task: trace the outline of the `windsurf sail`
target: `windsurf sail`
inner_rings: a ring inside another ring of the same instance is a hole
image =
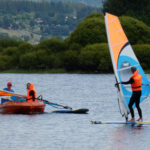
[[[131,71],[131,67],[134,66],[139,70],[139,74],[143,75],[142,76],[142,95],[140,101],[141,102],[149,95],[150,91],[150,87],[149,85],[150,83],[147,78],[138,60],[135,55],[131,46],[125,34],[121,25],[118,17],[108,13],[106,13],[105,16],[105,23],[107,36],[109,47],[111,58],[113,66],[114,72],[116,78],[116,82],[124,81],[128,81],[130,78],[132,74]],[[122,105],[121,105],[124,112],[124,115],[127,120],[129,112],[128,106],[129,102],[132,92],[131,87],[126,85],[120,84],[118,85],[119,95],[119,99]]]
[[[26,97],[26,96],[18,94],[12,93],[13,92],[0,91],[0,96],[15,96],[22,97]]]
[[[3,98],[8,100],[13,101],[25,102],[26,100],[26,96],[22,95],[9,92],[4,91],[0,91],[0,98]]]

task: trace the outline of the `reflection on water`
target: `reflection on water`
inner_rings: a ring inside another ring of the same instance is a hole
[[[143,149],[140,145],[144,146],[142,145],[143,141],[142,143],[142,138],[140,138],[144,136],[145,128],[146,127],[139,125],[141,126],[137,125],[139,126],[131,125],[125,125],[120,127],[115,127],[112,133],[110,141],[109,148],[107,149],[124,150],[131,149],[135,149],[136,146],[136,149],[141,149],[139,148]],[[137,145],[138,143],[138,147]]]
[[[26,94],[25,84],[28,82],[34,82],[38,95],[42,94],[44,98],[60,104],[67,105],[76,108],[87,108],[90,110],[88,115],[74,114],[58,114],[50,113],[55,109],[47,105],[46,113],[39,115],[0,115],[0,150],[71,150],[120,150],[146,150],[150,148],[149,140],[150,138],[150,126],[145,125],[140,127],[133,126],[113,125],[94,125],[90,123],[90,120],[110,121],[125,121],[121,116],[120,117],[117,100],[117,92],[114,86],[115,80],[113,75],[97,75],[59,74],[0,74],[1,83],[0,86],[1,90],[5,86],[8,81],[13,83],[13,88],[17,93]],[[147,100],[140,105],[143,111],[144,121],[150,121],[149,117],[150,111],[150,102]],[[137,111],[135,109],[135,116],[138,117]]]

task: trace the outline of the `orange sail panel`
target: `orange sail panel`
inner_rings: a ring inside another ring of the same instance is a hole
[[[106,13],[107,24],[109,37],[110,45],[110,46],[112,49],[114,55],[114,59],[116,67],[117,67],[118,61],[118,57],[120,52],[122,48],[128,41],[128,40],[123,30],[119,20],[117,16],[112,15],[108,13]]]
[[[26,96],[18,94],[16,94],[9,92],[4,91],[0,91],[0,96],[13,96],[26,97]]]

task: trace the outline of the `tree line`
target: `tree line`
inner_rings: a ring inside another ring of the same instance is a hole
[[[129,16],[136,18],[144,22],[148,25],[150,25],[150,0],[104,0],[103,7],[103,12],[106,13],[104,12],[109,12],[118,16],[126,15]]]
[[[28,43],[24,41],[19,41],[11,39],[0,39],[0,70],[18,69],[29,70],[39,70],[41,71],[51,69],[62,69],[68,72],[75,72],[98,73],[112,73],[112,65],[108,48],[107,40],[105,31],[104,18],[103,14],[98,13],[94,13],[86,17],[77,27],[70,35],[67,39],[63,40],[58,38],[54,38],[42,40],[39,44],[33,45]],[[133,47],[135,53],[144,69],[147,70],[150,68],[150,27],[142,22],[134,18],[125,16],[121,16],[120,19],[124,30],[129,40]]]

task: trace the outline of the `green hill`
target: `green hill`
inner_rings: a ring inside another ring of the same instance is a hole
[[[33,0],[32,1],[39,2],[39,1],[43,2],[47,1],[50,2],[62,2],[66,3],[67,2],[80,3],[91,6],[102,7],[102,1],[104,0]],[[25,0],[27,1],[31,1],[32,0],[29,0]]]
[[[68,36],[76,27],[79,22],[85,17],[93,12],[95,12],[99,11],[99,9],[94,7],[87,6],[83,4],[73,3],[66,3],[58,2],[58,3],[42,1],[42,2],[25,1],[19,0],[21,1],[7,0],[0,0],[0,38],[7,37],[9,37],[15,39],[20,39],[33,43],[37,43],[41,40],[45,39],[46,38],[57,37],[64,38]]]

